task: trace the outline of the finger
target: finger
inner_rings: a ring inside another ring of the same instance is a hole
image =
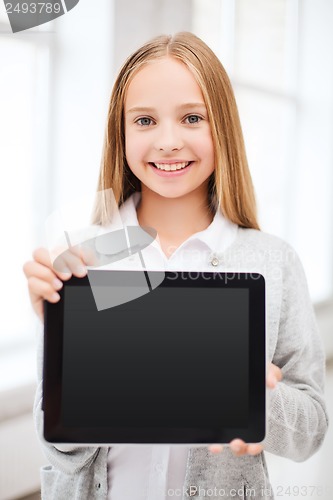
[[[85,265],[94,266],[98,266],[99,262],[99,259],[96,253],[96,250],[91,248],[87,245],[81,245],[80,247],[80,251],[79,255]]]
[[[209,446],[208,445],[208,449],[211,453],[216,454],[221,453],[223,450],[223,445],[219,444],[214,444]]]
[[[274,367],[273,363],[270,363],[269,366],[268,370],[267,379],[266,383],[267,387],[272,388],[270,389],[275,388],[277,381],[275,374]]]
[[[77,253],[70,250],[68,250],[61,255],[61,256],[57,258],[54,264],[55,268],[60,272],[64,272],[68,271],[75,276],[80,277],[86,276],[87,272],[85,265],[81,258]]]
[[[266,384],[268,388],[273,389],[275,388],[277,383],[277,379],[276,379],[275,375],[270,372],[269,372],[267,376],[267,379]]]
[[[277,380],[277,381],[281,381],[283,377],[282,370],[277,366],[273,364],[272,365],[272,369],[274,373]]]
[[[256,443],[254,444],[249,444],[247,447],[247,453],[250,455],[254,456],[260,454],[263,450],[263,445],[259,444],[260,443]]]
[[[50,302],[54,303],[59,302],[60,296],[49,283],[34,276],[31,276],[28,280],[28,285],[29,291],[32,296],[34,304],[35,304],[42,298]]]
[[[282,373],[281,369],[272,363],[270,363],[267,379],[266,383],[269,388],[274,389],[279,381],[282,380]]]
[[[54,289],[54,291],[60,290],[63,285],[62,281],[58,279],[57,275],[49,268],[44,265],[38,263],[34,261],[29,261],[24,264],[23,269],[25,275],[28,279],[31,277],[35,277],[41,280],[48,282]]]
[[[51,260],[49,251],[47,249],[43,248],[37,248],[33,253],[33,257],[35,261],[47,267],[53,272],[63,281],[67,280],[71,277],[71,273],[68,269],[68,272],[62,272],[53,267]]]
[[[245,454],[247,450],[247,445],[243,440],[239,439],[236,439],[230,442],[230,448],[233,453],[237,456],[241,456]]]
[[[47,249],[42,247],[38,247],[40,248],[35,249],[32,254],[34,260],[50,268],[52,267],[52,265],[49,253]]]
[[[69,279],[72,275],[72,271],[66,262],[64,257],[65,256],[61,255],[55,259],[53,263],[53,268],[55,272],[56,273],[60,276],[64,276],[63,280],[64,279]]]

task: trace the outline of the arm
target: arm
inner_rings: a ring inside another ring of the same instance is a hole
[[[323,441],[327,429],[328,419],[324,399],[325,355],[319,334],[303,268],[297,255],[289,247],[287,262],[283,270],[282,282],[283,286],[281,311],[277,344],[272,362],[281,368],[283,375],[283,381],[278,384],[276,388],[268,393],[268,432],[264,444],[264,449],[272,453],[299,461],[305,460],[318,450]]]
[[[268,423],[266,438],[262,444],[248,444],[237,438],[230,443],[230,447],[236,456],[241,456],[246,454],[257,455],[264,450],[297,461],[304,461],[317,451],[324,439],[328,424],[328,418],[324,400],[325,357],[322,343],[319,334],[303,268],[297,255],[293,249],[286,244],[286,264],[281,266],[282,300],[277,343],[268,375],[267,417]],[[222,445],[213,445],[209,447],[211,452],[218,453],[222,451]]]

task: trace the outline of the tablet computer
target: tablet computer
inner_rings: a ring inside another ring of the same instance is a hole
[[[261,442],[265,436],[265,281],[262,275],[250,273],[218,273],[164,272],[162,282],[156,272],[120,271],[93,270],[88,272],[89,278],[70,278],[60,291],[61,299],[57,304],[45,303],[43,401],[45,440],[55,443],[101,444],[192,444],[227,443],[236,437],[248,442]],[[134,299],[100,310],[96,306],[96,290],[107,296],[124,296],[124,287]],[[144,288],[146,281],[153,283],[155,278],[159,286]],[[97,285],[95,291],[90,283]]]

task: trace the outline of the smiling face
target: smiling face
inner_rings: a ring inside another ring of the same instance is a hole
[[[208,197],[208,180],[214,169],[214,151],[207,111],[200,88],[188,68],[181,62],[171,57],[164,57],[146,65],[136,73],[128,87],[125,102],[125,150],[127,162],[131,170],[141,182],[143,191],[150,190],[166,198],[177,198],[205,190]]]

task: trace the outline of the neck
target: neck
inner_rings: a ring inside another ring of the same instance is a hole
[[[147,188],[146,186],[142,186],[141,200],[137,210],[138,221],[141,226],[146,226],[154,228],[157,232],[162,246],[164,249],[172,247],[174,249],[193,234],[207,228],[213,219],[213,214],[209,208],[207,184],[199,189],[182,197],[174,198],[169,198],[163,197]],[[169,250],[165,253],[170,254],[173,252]]]

